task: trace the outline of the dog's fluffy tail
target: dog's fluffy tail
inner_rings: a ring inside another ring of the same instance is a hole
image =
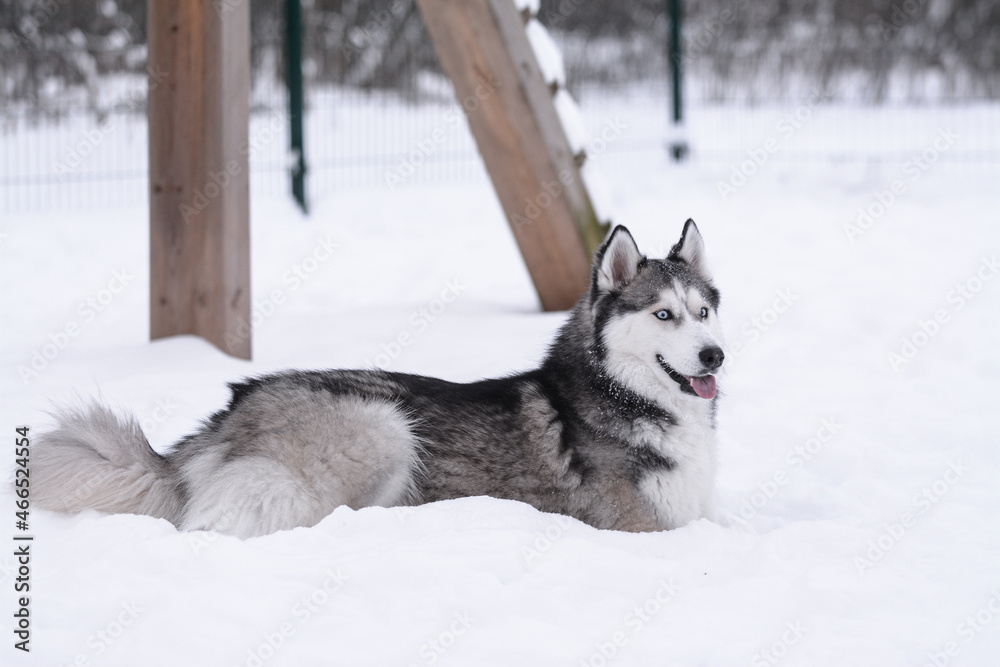
[[[135,418],[131,416],[121,418],[106,407],[95,403],[82,410],[66,411],[57,415],[58,428],[37,437],[30,449],[31,498],[38,507],[63,512],[76,512],[89,508],[112,513],[145,514],[166,519],[177,525],[182,517],[185,501],[183,489],[176,479],[169,462],[151,448]]]

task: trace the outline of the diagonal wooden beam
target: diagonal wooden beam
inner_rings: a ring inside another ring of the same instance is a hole
[[[503,209],[510,224],[544,309],[561,310],[571,308],[589,287],[590,255],[603,236],[569,143],[552,100],[552,92],[542,74],[524,28],[524,19],[511,0],[417,0],[444,70],[451,79]]]

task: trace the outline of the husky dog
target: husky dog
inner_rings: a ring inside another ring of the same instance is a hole
[[[134,418],[120,418],[100,404],[59,416],[59,428],[38,438],[32,452],[32,494],[40,507],[69,512],[89,509],[163,517],[183,530],[216,530],[245,538],[317,523],[341,504],[351,507],[412,505],[460,497],[483,495],[526,502],[543,511],[568,515],[599,528],[632,531],[668,530],[714,513],[716,374],[724,362],[718,318],[719,295],[707,271],[702,237],[691,219],[666,259],[646,259],[625,227],[616,227],[596,254],[590,289],[570,314],[540,368],[505,378],[458,384],[428,377],[372,370],[289,371],[233,382],[230,403],[163,457],[152,450]]]

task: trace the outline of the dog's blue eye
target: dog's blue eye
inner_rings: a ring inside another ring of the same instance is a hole
[[[704,307],[703,307],[700,312],[701,317],[704,319],[708,317],[709,313],[708,309]]]
[[[672,314],[669,310],[665,309],[660,310],[656,311],[655,316],[662,320],[669,320],[673,318]]]

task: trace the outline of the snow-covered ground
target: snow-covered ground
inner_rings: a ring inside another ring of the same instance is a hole
[[[688,216],[698,221],[721,289],[730,363],[721,383],[719,523],[701,521],[667,533],[634,535],[602,531],[516,503],[476,498],[407,509],[340,509],[317,526],[244,541],[207,533],[185,534],[151,517],[31,513],[31,655],[15,651],[15,496],[6,488],[0,494],[7,530],[0,532],[0,601],[4,665],[574,665],[994,665],[1000,653],[1000,459],[996,403],[1000,395],[999,167],[949,162],[944,154],[991,144],[997,137],[963,134],[946,146],[947,118],[900,112],[919,136],[894,163],[788,164],[780,151],[821,131],[808,124],[785,138],[779,112],[755,111],[761,133],[744,137],[746,154],[736,162],[671,165],[659,150],[604,160],[615,216],[649,253],[665,255]],[[536,365],[565,314],[540,314],[528,276],[488,183],[365,189],[327,195],[307,219],[281,199],[258,197],[253,203],[254,362],[236,361],[192,336],[148,343],[147,236],[144,207],[9,214],[0,221],[2,424],[12,446],[18,425],[36,434],[52,423],[45,411],[55,402],[91,395],[137,414],[155,448],[162,451],[226,402],[226,381],[274,369],[379,366],[462,381],[501,374]],[[639,106],[613,139],[625,144],[656,133]],[[720,140],[713,128],[693,121],[690,129],[695,152]],[[595,136],[612,119],[588,117]],[[956,112],[998,117],[996,108]],[[10,445],[4,469],[15,464]]]

